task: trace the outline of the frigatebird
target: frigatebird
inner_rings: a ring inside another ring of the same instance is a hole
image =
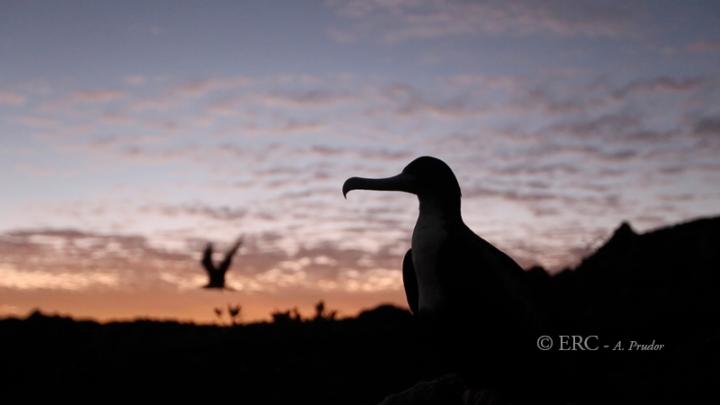
[[[209,279],[208,284],[204,286],[204,288],[213,289],[225,289],[225,276],[232,263],[232,259],[243,243],[240,237],[226,253],[222,261],[216,265],[212,257],[214,249],[212,243],[207,244],[204,250],[201,263],[207,274]]]
[[[456,367],[457,371],[479,385],[495,382],[507,382],[520,373],[531,372],[522,368],[537,350],[537,332],[542,326],[542,317],[534,306],[532,296],[523,270],[513,259],[473,232],[463,221],[461,214],[461,191],[458,181],[449,166],[439,159],[426,156],[415,159],[396,176],[377,179],[353,177],[346,180],[342,190],[345,197],[352,190],[402,191],[417,195],[419,202],[419,216],[412,235],[411,247],[404,256],[402,267],[404,289],[410,309],[427,327],[440,352]]]

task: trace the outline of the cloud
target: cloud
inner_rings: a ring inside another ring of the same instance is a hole
[[[642,10],[635,9],[616,3],[602,3],[583,1],[545,1],[541,7],[535,2],[522,0],[475,2],[451,2],[436,0],[421,1],[416,0],[384,1],[332,0],[327,2],[330,8],[340,16],[353,22],[349,28],[330,27],[330,37],[340,42],[350,42],[362,36],[380,35],[385,42],[393,43],[411,40],[438,38],[451,36],[490,35],[521,35],[545,34],[562,36],[617,37],[634,33],[634,25],[630,16],[641,14]]]
[[[707,117],[700,119],[695,123],[692,128],[692,132],[697,135],[704,136],[711,136],[720,137],[720,116],[715,117]]]
[[[146,238],[135,235],[121,235],[93,233],[72,229],[28,229],[8,232],[0,236],[0,287],[23,290],[66,290],[79,291],[103,289],[124,290],[155,288],[194,289],[201,287],[205,277],[199,265],[199,256],[206,239],[186,239],[187,246],[182,250],[174,251],[151,246]],[[277,248],[276,243],[282,236],[270,233],[250,234],[244,237],[245,242],[234,262],[235,266],[228,276],[230,285],[240,291],[271,292],[298,288],[318,291],[374,292],[381,291],[395,291],[401,288],[401,277],[394,267],[400,259],[391,247],[384,247],[371,257],[363,250],[342,248],[330,243],[303,247],[291,254]],[[217,249],[224,249],[222,242]],[[388,264],[390,269],[380,268]]]
[[[30,127],[44,129],[51,129],[56,128],[61,125],[61,121],[56,119],[43,116],[33,115],[24,115],[15,117],[15,121],[23,125]]]
[[[510,93],[510,99],[504,108],[509,112],[528,112],[535,111],[547,114],[564,115],[571,118],[586,113],[602,113],[607,114],[608,110],[620,107],[626,109],[623,113],[626,117],[640,113],[627,108],[635,103],[640,105],[640,101],[649,102],[654,97],[661,100],[676,97],[689,97],[714,84],[711,79],[696,77],[670,77],[666,76],[642,77],[619,84],[602,77],[578,82],[576,78],[560,76],[556,78],[540,78],[533,80],[517,80]]]
[[[253,78],[241,75],[232,75],[190,80],[182,80],[170,81],[155,94],[151,96],[136,97],[129,103],[129,110],[136,113],[153,112],[176,108],[191,102],[220,94],[230,95],[230,103],[219,100],[213,100],[216,110],[225,111],[236,103],[234,97],[245,88],[256,84]]]
[[[250,78],[245,76],[227,76],[225,77],[213,78],[193,80],[180,83],[176,85],[170,90],[170,94],[175,97],[201,97],[217,91],[226,91],[249,85],[254,81]]]
[[[54,114],[63,116],[67,119],[72,115],[84,115],[81,111],[88,110],[95,110],[103,108],[112,103],[121,102],[129,96],[129,93],[124,90],[107,88],[101,88],[99,89],[93,89],[73,91],[66,94],[57,95],[53,93],[48,94],[39,104],[36,111],[43,114]]]
[[[272,106],[299,107],[322,107],[335,106],[339,103],[347,101],[351,99],[350,95],[332,91],[327,89],[308,90],[297,92],[270,92],[256,95],[255,99]]]
[[[540,204],[546,216],[550,207],[541,205],[548,202],[557,202],[559,209],[568,210],[592,208],[598,208],[604,210],[620,209],[622,206],[619,196],[616,194],[605,193],[604,195],[582,195],[567,193],[562,193],[555,190],[549,189],[542,191],[537,190],[492,188],[483,186],[476,185],[467,189],[463,194],[470,198],[476,197],[489,198],[500,198],[507,201],[521,203],[527,203],[533,210],[536,204]]]
[[[697,41],[687,44],[687,50],[698,53],[711,53],[720,52],[720,40],[701,40]]]
[[[37,222],[101,229],[111,235],[121,232],[147,238],[134,250],[138,257],[154,257],[152,267],[139,259],[96,251],[104,270],[144,268],[148,283],[169,288],[188,288],[198,280],[196,257],[204,239],[222,241],[243,231],[249,237],[236,283],[252,292],[272,288],[271,279],[310,290],[315,282],[341,290],[348,286],[336,278],[345,272],[397,268],[416,217],[417,202],[410,196],[391,193],[359,194],[344,202],[338,187],[349,176],[386,176],[396,173],[414,157],[430,153],[449,162],[461,180],[468,214],[481,234],[508,247],[510,255],[559,266],[580,250],[572,237],[548,246],[544,232],[554,226],[577,226],[579,234],[600,225],[583,223],[587,218],[611,226],[621,219],[639,218],[657,207],[651,195],[687,192],[671,187],[699,174],[713,180],[720,172],[711,159],[712,148],[700,144],[714,134],[715,79],[670,75],[629,77],[619,81],[587,72],[564,72],[536,76],[471,74],[441,76],[422,82],[361,77],[301,76],[216,77],[193,81],[168,81],[121,89],[126,95],[98,111],[77,108],[69,115],[29,110],[22,120],[33,133],[71,132],[78,121],[89,125],[69,146],[67,139],[43,138],[50,147],[77,163],[93,158],[76,178],[89,183],[102,181],[103,197],[88,197],[95,205],[114,208],[98,215],[82,208],[85,201],[73,201],[73,210],[59,211],[48,201],[39,212]],[[667,219],[680,218],[708,200],[668,201],[677,209]],[[167,102],[161,110],[135,110],[135,104],[149,99]],[[144,281],[132,269],[119,278],[119,288]],[[139,182],[114,177],[124,171],[142,174]],[[298,253],[328,243],[327,251],[304,255]],[[485,233],[497,219],[508,222],[496,232]],[[75,257],[69,266],[86,269],[84,262]],[[290,267],[310,261],[311,267],[295,270]],[[509,243],[516,232],[526,243]],[[315,256],[328,258],[332,265],[315,262]],[[44,244],[25,244],[47,253]],[[649,197],[628,199],[628,192]],[[37,271],[56,271],[44,267],[32,267]],[[178,255],[162,259],[162,253]],[[275,235],[266,240],[259,235]]]
[[[425,95],[416,87],[405,84],[392,84],[378,89],[378,98],[379,104],[375,109],[375,114],[386,114],[389,112],[396,115],[407,117],[413,117],[421,115],[428,115],[440,118],[445,117],[454,118],[458,117],[477,116],[485,111],[479,106],[473,105],[467,98],[459,95],[448,99],[432,99]]]
[[[669,77],[655,77],[657,78],[636,80],[616,90],[612,93],[613,97],[620,99],[640,93],[648,94],[661,92],[678,93],[687,92],[699,89],[706,84],[705,80],[698,78],[690,78],[680,79]]]
[[[127,95],[124,91],[105,89],[100,89],[96,90],[88,90],[75,92],[66,97],[62,102],[72,104],[97,103],[104,103],[121,99]]]
[[[174,205],[146,206],[141,208],[141,211],[156,213],[170,217],[189,216],[194,216],[206,218],[217,221],[236,221],[244,218],[247,214],[247,210],[242,208],[238,208],[226,206],[210,206],[199,203],[193,203],[195,204]]]
[[[138,281],[142,273],[137,272],[144,264],[161,262],[167,264],[175,263],[184,256],[154,248],[149,245],[146,238],[139,236],[125,235],[100,234],[71,229],[36,229],[11,231],[0,235],[0,267],[3,277],[2,286],[21,289],[50,289],[81,290],[93,288],[119,288]]]
[[[0,288],[10,288],[20,290],[54,289],[67,290],[82,290],[90,288],[113,287],[117,286],[119,279],[117,274],[107,273],[96,273],[92,272],[80,274],[69,272],[31,271],[33,272],[22,271],[9,267],[0,267]]]
[[[547,129],[548,132],[565,133],[580,137],[584,136],[589,137],[612,137],[627,133],[629,128],[637,128],[641,123],[642,117],[640,117],[620,112],[622,113],[613,113],[601,115],[592,118],[574,122],[559,122]],[[592,147],[585,145],[584,150],[587,151]]]
[[[9,91],[0,90],[0,105],[15,106],[21,106],[25,104],[27,99],[24,95],[15,92]]]
[[[472,74],[459,74],[446,77],[444,81],[448,86],[457,89],[464,89],[471,88],[486,91],[489,89],[506,90],[512,91],[520,88],[528,82],[520,77],[508,75],[494,75]]]
[[[24,283],[25,288],[75,289],[90,290],[102,287],[117,290],[164,288],[186,288],[188,282],[203,277],[201,270],[194,271],[196,266],[195,258],[184,251],[173,251],[151,246],[145,237],[130,235],[98,234],[69,230],[28,230],[11,233],[10,238],[21,238],[23,233],[26,237],[16,243],[16,247],[33,251],[32,261],[28,261],[26,256],[19,257],[17,253],[0,248],[0,262],[14,267],[21,272],[16,274],[15,284]],[[167,278],[168,273],[175,275],[177,283],[170,283]]]
[[[131,75],[127,76],[123,79],[126,84],[133,86],[138,86],[144,84],[147,80],[146,76],[140,75]]]

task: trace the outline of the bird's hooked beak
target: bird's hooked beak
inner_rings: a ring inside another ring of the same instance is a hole
[[[367,178],[354,177],[347,179],[343,185],[342,191],[345,198],[347,198],[347,193],[352,190],[365,190],[388,191],[399,191],[412,193],[416,193],[416,186],[417,182],[414,176],[405,173],[401,173],[392,177],[375,179]]]

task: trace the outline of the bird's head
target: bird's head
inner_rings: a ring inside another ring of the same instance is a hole
[[[374,179],[355,177],[347,179],[343,185],[343,194],[345,197],[350,190],[357,190],[401,191],[416,194],[421,201],[428,200],[454,202],[459,202],[461,195],[459,184],[450,167],[441,160],[433,157],[425,156],[414,160],[404,168],[400,174],[391,177]]]

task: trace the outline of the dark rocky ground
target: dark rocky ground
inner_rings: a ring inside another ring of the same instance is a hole
[[[200,395],[209,403],[223,402],[227,399],[235,399],[240,403],[294,404],[299,403],[335,404],[361,404],[376,403],[389,393],[406,388],[419,379],[432,376],[436,370],[435,362],[418,359],[414,351],[428,352],[427,344],[413,339],[413,324],[410,314],[402,309],[386,306],[348,320],[293,321],[226,327],[144,321],[104,324],[34,314],[26,319],[0,321],[1,356],[0,379],[8,390],[35,395],[38,389],[54,392],[58,397],[76,398],[89,389],[133,397],[180,399],[187,395]]]

